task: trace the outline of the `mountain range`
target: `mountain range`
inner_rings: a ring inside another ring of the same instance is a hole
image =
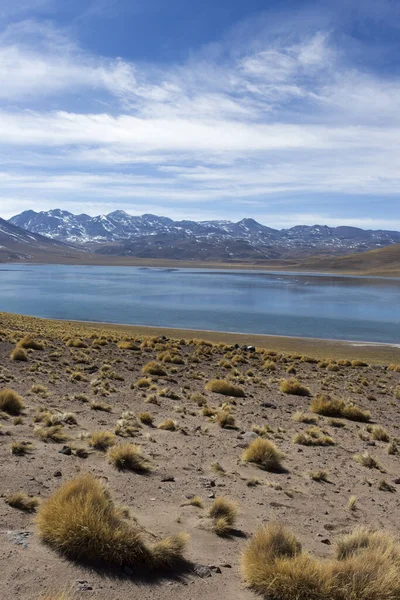
[[[400,232],[381,230],[364,230],[360,228],[347,226],[329,227],[325,225],[300,226],[279,230],[263,225],[250,218],[245,218],[235,223],[227,220],[197,221],[186,220],[176,221],[169,218],[150,214],[132,216],[122,210],[117,210],[105,215],[92,217],[86,214],[77,215],[60,209],[39,212],[27,210],[9,219],[10,224],[39,235],[61,242],[75,245],[95,253],[119,256],[133,256],[141,258],[164,258],[194,260],[263,260],[320,254],[327,255],[339,255],[376,249],[400,243]]]

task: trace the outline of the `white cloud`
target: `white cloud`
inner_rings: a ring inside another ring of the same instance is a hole
[[[91,55],[58,31],[29,21],[8,27],[0,36],[0,155],[3,171],[0,175],[1,213],[17,212],[17,206],[31,202],[64,206],[82,201],[98,207],[132,201],[136,207],[148,204],[167,215],[179,209],[194,215],[203,205],[206,219],[219,201],[223,210],[229,200],[236,211],[251,210],[253,216],[264,214],[262,209],[281,203],[282,213],[273,213],[276,223],[300,195],[317,195],[322,205],[324,194],[377,196],[398,196],[400,179],[400,124],[399,120],[400,80],[362,72],[348,62],[327,33],[318,29],[293,42],[278,36],[220,62],[204,55],[180,65],[160,66],[135,64]],[[307,212],[306,207],[296,218],[322,217],[320,223],[342,219],[335,214]]]

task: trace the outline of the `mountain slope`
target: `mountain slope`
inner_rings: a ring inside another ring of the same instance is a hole
[[[148,214],[134,217],[119,209],[106,215],[91,217],[85,214],[75,215],[69,212],[56,209],[44,212],[26,211],[11,218],[10,223],[28,230],[60,241],[83,244],[88,244],[98,252],[124,256],[141,256],[157,258],[176,257],[182,259],[201,259],[205,253],[209,259],[220,260],[228,257],[233,259],[250,258],[290,258],[316,254],[337,255],[380,248],[400,242],[400,231],[366,230],[354,227],[300,226],[279,230],[265,226],[250,218],[246,218],[236,223],[229,221],[175,221],[169,218]],[[105,243],[113,245],[100,248],[96,245]],[[208,250],[203,252],[201,246]]]
[[[53,240],[39,234],[29,232],[12,224],[4,219],[0,218],[0,261],[24,260],[37,258],[42,261],[47,256],[50,258],[55,256],[66,257],[82,254],[83,253],[72,246]]]

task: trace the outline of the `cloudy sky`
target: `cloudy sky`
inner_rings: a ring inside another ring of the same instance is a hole
[[[45,210],[56,207],[94,215],[122,208],[132,214],[151,212],[175,218],[209,219],[253,217],[265,224],[278,228],[301,224],[355,225],[367,228],[400,229],[400,4],[397,0],[344,0],[309,2],[296,0],[85,0],[0,0],[0,215],[7,218],[26,209]]]

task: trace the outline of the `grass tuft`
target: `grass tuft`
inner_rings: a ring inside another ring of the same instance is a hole
[[[213,379],[206,383],[205,389],[207,390],[216,393],[228,396],[237,397],[244,397],[245,393],[241,387],[234,385],[227,381],[223,380]]]
[[[122,444],[119,444],[112,447],[108,450],[108,455],[109,463],[114,465],[118,470],[128,470],[139,473],[148,473],[151,469],[149,462],[144,458],[139,447],[131,443],[126,443]]]
[[[19,415],[25,407],[22,397],[17,394],[13,389],[6,388],[0,391],[0,411],[3,411],[10,415]]]
[[[307,397],[311,396],[311,392],[310,392],[309,388],[300,383],[297,379],[286,379],[281,382],[280,387],[280,391],[287,394],[291,395],[295,395]]]
[[[313,399],[311,403],[311,411],[324,416],[345,418],[353,421],[366,422],[370,421],[371,415],[369,411],[365,411],[353,403],[347,403],[342,400],[332,398],[328,395],[321,394]]]
[[[34,512],[39,504],[39,499],[35,497],[29,497],[26,493],[22,492],[16,492],[6,496],[5,501],[9,506],[29,513]]]
[[[267,471],[278,471],[282,469],[282,464],[283,454],[278,449],[272,441],[261,438],[257,438],[243,451],[242,459],[246,462],[250,462]]]

